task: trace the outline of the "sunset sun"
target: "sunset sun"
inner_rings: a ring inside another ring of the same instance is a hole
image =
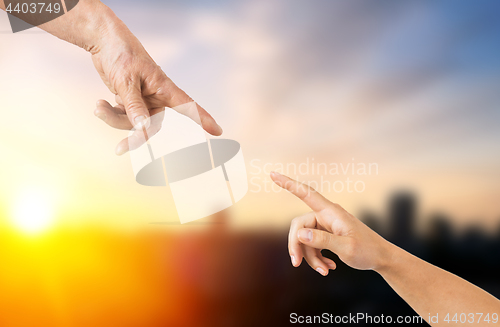
[[[19,194],[14,206],[13,218],[13,222],[16,227],[22,231],[29,234],[36,234],[47,230],[53,224],[53,210],[51,200],[49,195],[41,189],[34,189],[27,189]]]

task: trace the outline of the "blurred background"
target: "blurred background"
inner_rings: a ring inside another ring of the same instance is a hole
[[[287,252],[287,230],[291,219],[310,210],[290,195],[272,188],[268,174],[273,168],[312,185],[347,185],[346,179],[360,183],[358,190],[319,187],[328,198],[338,203],[393,242],[436,265],[444,267],[500,297],[500,212],[500,20],[500,3],[493,1],[333,1],[249,0],[105,1],[138,37],[154,59],[173,80],[216,118],[227,137],[241,142],[249,175],[249,193],[237,204],[214,217],[180,226],[169,188],[145,187],[135,183],[128,155],[116,157],[113,148],[127,133],[110,129],[92,114],[98,99],[115,100],[94,70],[89,54],[36,28],[12,35],[7,14],[0,11],[0,106],[2,114],[0,139],[0,326],[287,326],[292,311],[302,315],[327,312],[338,315],[361,312],[396,316],[415,313],[373,272],[356,271],[341,265],[325,279],[306,266],[292,269]],[[363,174],[358,168],[371,163],[378,169]],[[320,163],[329,167],[328,171],[311,170]],[[292,169],[305,163],[306,170]]]

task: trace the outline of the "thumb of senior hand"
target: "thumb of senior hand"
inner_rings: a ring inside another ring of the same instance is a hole
[[[142,97],[141,89],[140,85],[133,85],[128,88],[123,87],[117,91],[123,101],[127,115],[132,125],[137,129],[148,128],[150,123],[149,111]]]

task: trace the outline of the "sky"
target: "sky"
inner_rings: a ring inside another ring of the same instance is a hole
[[[240,141],[247,165],[250,187],[248,195],[229,210],[233,225],[245,228],[286,228],[293,217],[308,211],[306,207],[288,194],[270,189],[270,178],[262,171],[304,165],[311,169],[315,163],[337,166],[377,164],[377,174],[339,174],[285,171],[302,181],[338,187],[320,187],[326,196],[355,214],[370,210],[383,213],[390,193],[401,188],[418,194],[423,224],[431,212],[446,212],[458,226],[479,225],[490,228],[499,224],[500,166],[500,94],[498,90],[500,79],[500,23],[497,19],[500,7],[495,1],[466,2],[396,1],[277,1],[105,1],[129,27],[168,76],[214,116],[224,130],[224,137]],[[35,29],[11,35],[6,14],[0,12],[0,107],[3,113],[0,134],[0,215],[5,226],[10,226],[12,218],[27,199],[44,199],[54,226],[77,226],[99,224],[127,230],[149,228],[154,221],[176,221],[176,211],[168,188],[145,187],[135,183],[128,155],[116,158],[113,146],[127,134],[109,128],[93,116],[96,99],[114,99],[99,78],[86,52]],[[347,191],[347,178],[363,187],[363,192]]]
[[[116,157],[114,147],[128,132],[111,129],[93,115],[97,99],[115,100],[94,70],[89,53],[36,29],[11,34],[7,14],[0,12],[0,314],[1,326],[146,326],[169,325],[198,326],[204,323],[204,314],[220,312],[216,299],[239,293],[247,297],[248,287],[268,293],[267,284],[256,284],[261,276],[275,276],[288,285],[291,271],[286,251],[286,235],[291,219],[310,210],[291,195],[272,187],[268,173],[274,169],[310,184],[358,217],[369,211],[384,223],[389,197],[400,189],[414,193],[418,200],[417,228],[425,229],[433,213],[445,214],[459,233],[471,226],[498,233],[500,221],[500,55],[499,1],[363,1],[234,0],[105,1],[128,26],[170,78],[213,115],[224,130],[223,137],[239,141],[248,171],[249,191],[242,200],[215,218],[231,225],[211,224],[209,218],[193,225],[180,225],[169,187],[149,187],[136,184],[129,156]],[[267,252],[266,236],[280,252]]]

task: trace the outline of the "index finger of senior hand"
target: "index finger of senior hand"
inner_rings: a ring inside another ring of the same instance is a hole
[[[330,202],[319,193],[311,187],[307,185],[294,180],[286,176],[280,174],[276,172],[271,172],[271,177],[276,184],[281,187],[287,190],[296,196],[300,199],[306,204],[314,211],[318,212],[324,209]]]
[[[196,112],[192,112],[188,110],[183,110],[182,105],[194,102],[191,98],[170,79],[165,75],[163,79],[162,86],[158,93],[163,101],[161,105],[167,106],[190,118],[197,123],[201,125],[204,130],[214,136],[220,136],[223,132],[221,127],[216,122],[214,118],[204,109],[196,103]]]

